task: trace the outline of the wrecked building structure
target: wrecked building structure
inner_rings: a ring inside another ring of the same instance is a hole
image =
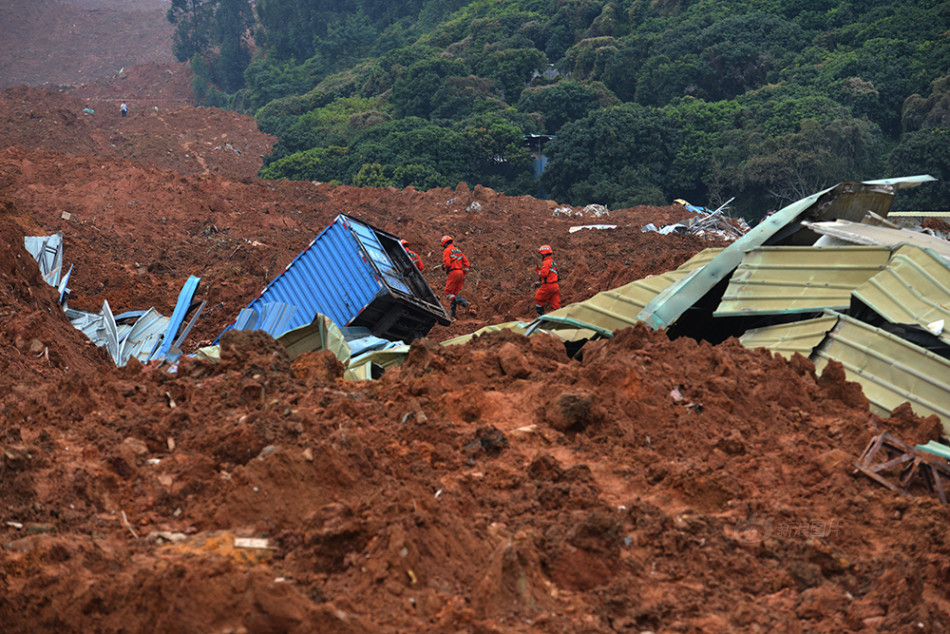
[[[482,330],[505,328],[527,333],[552,332],[576,349],[587,339],[610,336],[614,331],[642,322],[673,337],[686,336],[715,343],[734,336],[749,348],[763,347],[787,357],[797,353],[811,359],[819,371],[831,361],[841,362],[849,380],[860,383],[876,414],[885,416],[907,401],[919,416],[936,415],[950,433],[950,336],[943,326],[950,321],[950,242],[927,233],[900,228],[885,220],[897,191],[933,180],[930,175],[862,182],[845,182],[794,203],[773,214],[725,249],[706,249],[672,272],[639,280],[549,313],[532,323],[512,322]],[[460,337],[452,343],[462,343],[470,337]]]
[[[363,327],[379,338],[408,342],[426,335],[437,322],[446,325],[451,323],[443,307],[400,243],[398,237],[342,213],[326,228],[242,311],[230,328],[264,330],[276,338],[285,332],[311,323],[318,314],[327,316],[340,327]]]

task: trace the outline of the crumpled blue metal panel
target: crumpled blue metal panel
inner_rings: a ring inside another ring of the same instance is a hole
[[[362,327],[346,327],[340,329],[350,348],[353,357],[357,356],[370,351],[387,349],[403,345],[402,342],[396,342],[375,336],[368,328]]]
[[[282,302],[272,302],[261,305],[258,309],[248,308],[242,309],[232,328],[236,330],[261,330],[276,338],[289,330],[287,325],[296,311],[296,307]]]
[[[120,349],[119,357],[116,361],[118,366],[124,366],[132,356],[140,361],[147,361],[152,351],[156,348],[168,326],[169,318],[158,313],[153,307],[138,317],[126,335],[120,338],[122,345]]]
[[[175,337],[185,318],[191,305],[192,300],[200,282],[200,278],[194,276],[190,276],[179,295],[172,317],[170,319],[163,337],[161,343],[149,359],[160,359],[164,358],[171,348],[174,341]]]

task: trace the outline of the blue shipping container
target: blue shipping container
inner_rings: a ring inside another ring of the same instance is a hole
[[[397,237],[342,213],[308,245],[246,308],[263,314],[265,305],[278,302],[295,308],[282,326],[285,331],[311,323],[317,313],[324,314],[340,327],[353,326],[366,327],[376,336],[395,341],[409,341],[426,335],[437,322],[448,326],[451,322],[443,307],[421,274],[412,263]]]

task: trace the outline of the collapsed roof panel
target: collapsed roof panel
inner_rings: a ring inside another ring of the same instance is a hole
[[[154,308],[143,311],[130,311],[114,317],[108,302],[104,301],[100,313],[92,313],[65,307],[66,315],[76,329],[81,331],[97,346],[104,346],[118,367],[123,366],[133,357],[142,362],[153,360],[175,361],[181,353],[179,347],[200,314],[203,303],[197,308],[190,303],[201,279],[192,275],[180,291],[175,311],[171,318],[160,315]],[[193,314],[192,320],[183,328],[183,323],[188,314]]]
[[[310,323],[288,331],[282,334],[277,340],[285,347],[291,360],[306,352],[321,350],[330,350],[343,365],[348,364],[351,356],[351,351],[340,328],[328,317],[318,314]]]
[[[945,259],[950,260],[950,242],[926,233],[875,225],[839,220],[834,221],[805,223],[815,232],[854,244],[894,246],[903,243],[911,243],[923,248],[929,248]]]
[[[24,245],[26,249],[36,260],[44,280],[52,286],[58,287],[63,267],[63,235],[59,232],[46,236],[24,236]]]
[[[925,183],[937,181],[932,175],[920,175],[863,181],[868,185],[882,185],[891,186],[898,190],[913,188]]]
[[[642,309],[637,318],[655,329],[663,329],[670,326],[738,267],[747,252],[765,245],[812,245],[818,236],[802,223],[806,220],[816,221],[841,218],[859,220],[869,211],[886,215],[897,189],[918,184],[931,177],[909,177],[911,178],[863,183],[848,181],[793,203],[766,218],[754,228],[728,247],[714,260],[701,269],[669,286]]]
[[[751,349],[764,347],[789,359],[796,353],[809,358],[813,351],[824,339],[828,331],[838,323],[838,315],[830,314],[821,317],[749,330],[744,333],[739,339],[744,346]]]
[[[747,253],[733,275],[718,307],[714,313],[715,317],[741,316],[755,314],[817,313],[826,308],[846,310],[851,302],[851,292],[883,269],[892,255],[888,247],[762,247]]]
[[[476,337],[489,333],[505,330],[510,330],[519,334],[524,334],[529,324],[529,322],[513,321],[495,324],[483,327],[472,333],[452,338],[441,342],[441,345],[459,345],[467,343]]]
[[[842,314],[829,311],[822,317],[747,331],[739,340],[747,348],[763,347],[789,358],[796,352],[811,358],[820,373],[831,360],[842,363],[848,380],[859,383],[874,412],[886,417],[903,402],[909,402],[918,416],[935,414],[940,418],[946,433],[950,433],[950,361],[898,336]]]
[[[549,316],[564,318],[593,325],[605,330],[612,331],[632,326],[638,322],[637,314],[654,298],[673,283],[706,266],[722,253],[722,249],[705,249],[673,271],[635,281],[621,287],[599,293],[587,300],[566,306],[551,312]],[[559,336],[564,338],[568,333],[559,332]],[[589,337],[591,333],[587,332],[584,336]]]
[[[181,325],[193,308],[191,301],[201,279],[191,275],[180,293],[174,314],[171,318],[163,317],[153,309],[146,311],[128,311],[115,316],[106,300],[99,313],[91,313],[66,307],[67,285],[72,269],[62,276],[63,241],[62,234],[57,233],[47,236],[24,236],[25,247],[36,260],[45,281],[59,290],[60,304],[73,326],[85,334],[96,346],[103,346],[118,366],[124,366],[132,356],[141,361],[160,358],[172,361],[180,355],[179,347],[187,335],[201,311],[200,306],[189,324],[182,330]]]
[[[170,319],[157,312],[154,308],[150,309],[136,319],[135,323],[124,338],[117,362],[119,366],[125,365],[131,357],[141,360],[147,360],[151,354],[158,346],[168,327]]]
[[[950,325],[950,262],[932,250],[904,244],[895,251],[888,266],[882,271],[854,290],[853,297],[893,324],[916,324],[924,328],[941,320]],[[950,333],[940,328],[935,334],[941,341],[950,346]]]
[[[149,359],[164,359],[170,355],[177,358],[176,354],[172,353],[172,347],[176,344],[175,338],[187,315],[192,310],[192,301],[200,283],[200,279],[196,276],[189,276],[180,293],[162,339],[158,346]]]
[[[838,321],[811,356],[819,372],[833,359],[843,364],[848,379],[859,383],[870,402],[872,410],[881,415],[887,416],[898,406],[908,401],[918,416],[938,415],[947,434],[950,430],[950,361],[895,335],[844,315],[838,315]]]
[[[408,357],[410,346],[405,344],[382,350],[373,350],[353,357],[347,367],[344,378],[350,380],[369,380],[379,378],[385,369],[403,363]]]

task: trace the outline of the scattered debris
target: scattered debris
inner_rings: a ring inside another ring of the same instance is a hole
[[[856,464],[856,472],[862,473],[893,491],[908,494],[911,487],[919,481],[932,493],[936,493],[942,505],[948,505],[947,490],[950,485],[950,447],[932,441],[927,444],[914,447],[900,440],[886,431],[872,438]],[[883,477],[889,474],[896,482]]]
[[[107,300],[98,314],[69,308],[67,304],[69,293],[67,285],[72,269],[61,277],[63,254],[62,234],[56,233],[49,236],[29,236],[24,238],[25,247],[36,260],[45,281],[59,290],[60,304],[74,327],[81,331],[97,346],[104,346],[118,367],[124,366],[132,356],[143,362],[156,359],[173,362],[181,355],[180,347],[203,310],[205,303],[191,304],[201,279],[192,275],[185,284],[180,294],[172,317],[168,318],[161,315],[153,308],[146,311],[131,311],[114,316]],[[191,320],[182,328],[185,318],[193,312]]]
[[[616,229],[619,225],[607,224],[593,224],[591,225],[587,225],[573,226],[569,228],[569,233],[575,233],[582,230],[601,230]]]
[[[153,531],[146,535],[146,540],[158,543],[175,543],[182,542],[188,539],[188,536],[181,532],[161,531]]]
[[[553,217],[565,216],[570,217],[583,217],[587,216],[602,217],[609,216],[609,210],[604,205],[596,204],[590,204],[580,209],[575,209],[565,206],[556,208],[552,214]]]
[[[698,218],[689,218],[686,222],[669,224],[658,228],[653,222],[642,227],[641,232],[655,232],[665,235],[673,233],[693,235],[727,241],[734,241],[748,232],[750,228],[743,218],[734,219],[723,216],[721,210],[713,212]]]
[[[120,514],[123,525],[124,525],[136,540],[140,537],[133,528],[129,522],[124,509],[120,513]]]
[[[273,550],[274,548],[270,545],[270,541],[265,538],[257,538],[235,537],[234,540],[234,548],[261,549]]]
[[[575,215],[581,216],[590,215],[597,217],[604,217],[610,215],[609,211],[606,206],[599,204],[589,204],[583,208],[580,212],[576,212]]]

